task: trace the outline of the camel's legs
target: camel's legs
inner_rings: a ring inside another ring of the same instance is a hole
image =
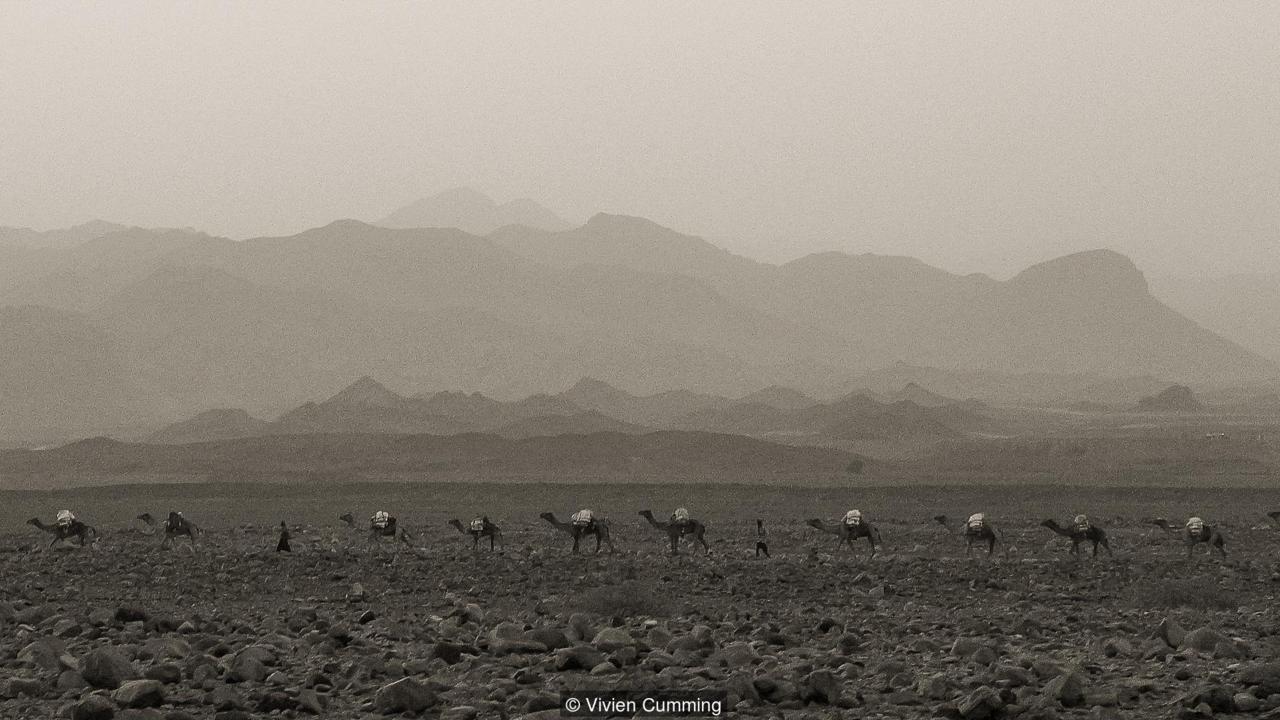
[[[708,544],[705,540],[704,533],[700,533],[696,536],[696,540],[703,546],[705,553],[709,555],[710,550]]]

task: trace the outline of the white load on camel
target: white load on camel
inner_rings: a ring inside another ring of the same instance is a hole
[[[1091,525],[1086,515],[1082,514],[1077,514],[1074,519],[1074,524],[1077,530],[1081,532],[1085,532],[1089,530]]]
[[[971,530],[978,531],[985,527],[986,522],[984,513],[975,513],[968,517],[966,525]]]
[[[390,513],[383,510],[378,510],[371,517],[371,522],[374,527],[381,529],[385,529],[388,525],[390,521]]]
[[[594,521],[594,513],[589,509],[582,509],[572,515],[571,520],[572,524],[579,527],[589,527]]]
[[[687,523],[689,521],[690,517],[689,511],[683,507],[679,507],[671,514],[671,519],[674,524],[682,525]]]
[[[852,509],[845,514],[842,521],[847,526],[860,526],[863,520],[863,516],[860,510],[856,509]]]
[[[69,527],[76,519],[73,513],[68,509],[62,509],[57,514],[57,524],[64,527]]]
[[[484,530],[485,524],[483,518],[474,518],[470,523],[470,529],[475,532],[480,532]]]
[[[1187,532],[1194,536],[1197,536],[1203,534],[1205,523],[1201,517],[1194,517],[1189,518],[1186,524],[1186,528]]]

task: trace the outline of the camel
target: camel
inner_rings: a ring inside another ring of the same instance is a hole
[[[27,523],[46,533],[53,535],[53,539],[46,549],[51,548],[58,543],[73,538],[78,538],[80,547],[85,547],[88,543],[97,542],[98,534],[95,528],[73,518],[68,523],[56,523],[52,525],[46,525],[38,518],[30,518]]]
[[[838,548],[847,546],[850,550],[854,550],[854,541],[863,537],[867,538],[870,545],[872,557],[876,553],[878,541],[883,544],[879,531],[871,523],[861,520],[855,524],[846,523],[842,521],[832,526],[819,519],[808,519],[805,524],[824,533],[836,535],[840,538]]]
[[[161,543],[162,547],[184,535],[188,537],[193,549],[196,543],[197,536],[202,535],[203,531],[183,516],[180,512],[170,511],[163,525],[164,538]]]
[[[473,540],[473,550],[478,549],[478,544],[483,537],[489,537],[492,552],[495,548],[495,544],[503,544],[501,529],[485,516],[472,521],[469,526],[465,526],[457,519],[448,520],[448,524],[456,528],[462,533],[471,536]]]
[[[767,532],[764,527],[762,519],[756,518],[757,528],[756,556],[757,558],[763,553],[767,559],[769,555],[767,541]]]
[[[1100,544],[1105,549],[1108,555],[1113,555],[1109,545],[1105,531],[1089,522],[1081,515],[1076,518],[1074,524],[1070,527],[1061,527],[1054,519],[1046,519],[1040,524],[1055,533],[1066,537],[1072,541],[1071,553],[1078,556],[1080,543],[1087,540],[1092,543],[1093,551],[1093,557],[1097,557]]]
[[[1207,547],[1207,553],[1211,555],[1214,549],[1218,550],[1222,557],[1226,558],[1225,547],[1225,538],[1218,529],[1205,523],[1199,517],[1191,517],[1181,531],[1187,552],[1187,558],[1191,557],[1194,546],[1199,543],[1205,543]],[[1157,518],[1150,521],[1155,525],[1171,532],[1179,532],[1162,518]]]
[[[1002,539],[1004,533],[987,521],[984,514],[976,513],[967,520],[963,527],[963,534],[966,539],[966,557],[970,556],[975,542],[984,541],[988,543],[988,555],[992,555],[997,541],[997,532]],[[948,523],[948,518],[944,515],[938,515],[933,518],[953,533],[955,532]]]
[[[1280,511],[1273,511],[1268,513],[1267,512],[1268,517],[1280,527]]]
[[[147,530],[146,529],[147,534],[154,534],[156,531],[156,522],[154,518],[150,513],[144,512],[134,518],[140,521],[146,526]]]
[[[642,510],[638,514],[644,517],[651,526],[666,533],[669,539],[671,556],[677,555],[679,540],[686,535],[691,535],[694,541],[702,545],[705,553],[709,555],[709,546],[705,540],[706,525],[696,518],[685,518],[666,522],[658,521],[650,510]]]
[[[378,543],[381,538],[388,538],[398,539],[412,549],[411,536],[406,531],[398,527],[398,523],[396,517],[384,511],[377,511],[370,519],[368,542],[374,544]],[[354,521],[350,519],[350,513],[341,517],[354,528]]]
[[[590,518],[587,523],[558,521],[553,512],[544,512],[539,516],[557,529],[570,535],[573,540],[573,553],[579,552],[580,539],[593,534],[596,539],[595,553],[599,553],[602,542],[608,545],[610,553],[616,552],[610,536],[610,522],[606,518],[592,514],[588,511],[581,511],[575,514],[575,518],[580,516],[582,512],[586,512]]]

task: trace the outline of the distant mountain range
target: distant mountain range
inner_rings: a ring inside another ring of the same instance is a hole
[[[329,434],[432,434],[486,433],[509,438],[609,432],[639,435],[657,430],[680,430],[751,436],[790,445],[834,447],[852,451],[870,447],[880,453],[893,444],[911,444],[917,452],[940,440],[959,438],[996,429],[998,422],[982,414],[983,406],[975,401],[959,403],[910,385],[902,393],[931,401],[926,406],[907,399],[883,402],[858,394],[825,404],[784,388],[772,388],[737,399],[678,391],[639,397],[588,377],[557,395],[539,394],[507,403],[476,393],[445,392],[411,397],[399,396],[370,377],[363,377],[325,401],[305,403],[272,421],[258,420],[242,410],[212,410],[164,428],[147,439],[154,444],[183,444],[272,435]]]
[[[789,446],[739,436],[669,431],[634,435],[616,433],[574,434],[515,439],[472,433],[449,436],[344,434],[276,435],[183,445],[125,443],[105,438],[91,438],[53,449],[0,451],[0,475],[9,487],[52,488],[72,485],[191,481],[265,482],[342,482],[376,480],[434,480],[561,482],[665,482],[806,483],[847,481],[854,470],[865,471],[877,465],[840,450]]]
[[[489,224],[506,223],[484,237],[447,227],[399,229],[345,220],[294,235],[237,242],[185,230],[152,230],[97,223],[52,233],[0,230],[0,439],[38,443],[148,422],[155,426],[211,408],[241,408],[251,417],[276,417],[297,427],[327,427],[327,409],[303,405],[367,373],[411,395],[448,388],[482,392],[495,402],[557,391],[590,376],[625,394],[589,385],[563,393],[578,413],[506,408],[451,415],[438,429],[477,427],[521,437],[552,416],[561,427],[619,430],[672,426],[693,413],[774,433],[766,413],[805,413],[812,397],[834,401],[852,393],[926,408],[935,402],[918,390],[899,396],[909,381],[945,397],[1061,402],[1091,385],[1130,377],[1160,378],[1160,389],[1141,388],[1127,404],[1175,383],[1256,383],[1278,375],[1274,363],[1199,326],[1157,301],[1133,263],[1110,251],[1079,253],[1035,266],[1007,281],[951,274],[909,258],[823,253],[778,266],[753,261],[640,218],[599,214],[578,228],[511,218],[489,209]],[[402,430],[403,411],[393,407],[361,416],[368,429]],[[759,392],[760,418],[722,402]],[[438,195],[436,205],[485,206],[466,192]],[[786,430],[827,434],[832,425],[807,425],[787,415]],[[242,416],[212,417],[211,424],[252,426]],[[901,377],[875,386],[877,367]],[[409,424],[426,432],[433,408]]]
[[[572,224],[531,199],[519,199],[500,204],[482,193],[466,188],[456,188],[417,201],[395,211],[375,224],[391,228],[456,228],[475,235],[486,235],[505,226],[518,225],[533,229],[556,232],[571,229]]]

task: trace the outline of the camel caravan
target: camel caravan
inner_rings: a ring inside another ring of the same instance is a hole
[[[690,514],[687,508],[679,507],[662,521],[649,509],[638,511],[648,526],[664,535],[670,556],[677,556],[685,538],[704,555],[711,555],[706,523]],[[561,522],[553,512],[544,512],[539,517],[572,540],[572,553],[580,553],[582,540],[594,537],[596,555],[606,546],[611,554],[616,552],[612,521],[593,510],[583,508]],[[860,509],[850,509],[834,524],[816,518],[805,520],[804,525],[823,534],[837,536],[837,549],[855,552],[857,543],[865,538],[872,558],[885,545],[879,530]],[[1143,523],[1180,537],[1190,559],[1196,546],[1204,544],[1207,554],[1226,558],[1225,537],[1219,528],[1194,515],[1179,527],[1163,518],[1147,518]],[[1077,514],[1065,525],[1050,517],[1038,525],[1070,541],[1070,555],[1081,557],[1080,546],[1088,542],[1096,559],[1103,550],[1109,558],[1114,556],[1106,531],[1083,514]],[[971,557],[974,547],[985,545],[990,557],[1005,536],[983,512],[969,515],[962,523],[954,523],[944,514],[932,518],[952,535],[958,534],[965,540],[965,557]],[[92,548],[100,539],[99,532],[66,509],[59,511],[51,525],[34,516],[26,522],[52,537],[46,551],[61,543]],[[204,532],[180,512],[171,510],[162,523],[146,512],[136,517],[148,534],[161,534],[163,548],[185,537],[193,549]],[[414,549],[413,538],[401,525],[396,516],[385,510],[376,510],[365,527],[366,547],[380,546],[383,539]],[[481,542],[488,539],[490,552],[505,552],[502,529],[486,515],[479,515],[466,524],[453,517],[446,524],[472,540],[472,551],[479,550]],[[770,557],[763,520],[756,519],[755,557]],[[288,527],[283,520],[279,526],[278,552],[291,552]],[[338,517],[350,531],[361,532],[351,512]],[[1265,513],[1276,528],[1280,530],[1280,510]]]

